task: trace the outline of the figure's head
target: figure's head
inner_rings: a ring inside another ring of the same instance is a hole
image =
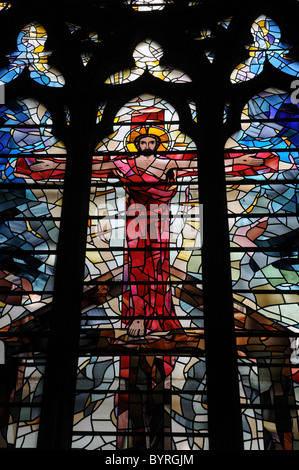
[[[159,137],[153,134],[140,134],[140,135],[136,137],[134,143],[138,151],[138,153],[146,156],[155,154],[161,142]]]

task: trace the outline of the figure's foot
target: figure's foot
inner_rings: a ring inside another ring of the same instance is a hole
[[[128,331],[129,335],[134,336],[143,336],[145,333],[145,321],[142,319],[137,319],[133,320],[128,329]]]

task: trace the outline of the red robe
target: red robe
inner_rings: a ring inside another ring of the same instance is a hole
[[[123,321],[126,325],[137,317],[145,317],[146,327],[149,331],[165,331],[182,328],[173,311],[171,288],[168,283],[170,276],[169,249],[169,234],[170,216],[169,209],[170,201],[176,193],[176,187],[167,182],[162,182],[156,177],[136,167],[134,156],[125,160],[115,160],[117,176],[126,187],[127,195],[126,234],[125,271],[124,280],[126,284],[123,295]]]

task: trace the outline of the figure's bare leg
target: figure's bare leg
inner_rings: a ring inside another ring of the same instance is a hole
[[[140,318],[132,321],[132,322],[129,326],[128,331],[129,335],[134,336],[143,336],[145,333],[145,323],[144,319]]]

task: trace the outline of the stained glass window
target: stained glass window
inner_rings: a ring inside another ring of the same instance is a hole
[[[201,409],[195,428],[193,422],[195,412],[185,417],[183,410],[194,406],[194,395],[202,395],[197,387],[203,384],[188,377],[188,369],[200,368],[204,380],[203,331],[200,220],[198,187],[197,154],[194,142],[179,130],[177,112],[168,102],[153,95],[144,94],[134,98],[116,113],[112,134],[102,140],[96,147],[93,159],[92,183],[90,195],[90,216],[87,233],[86,270],[82,316],[82,334],[93,341],[99,356],[80,357],[78,367],[79,374],[74,431],[74,447],[100,449],[154,448],[177,449],[189,447],[185,433],[191,434],[194,448],[205,448],[207,434],[205,406],[197,399],[196,408]],[[141,147],[153,143],[158,155],[152,163],[151,152],[147,163]],[[176,357],[181,348],[184,353],[186,347],[199,348],[195,355]],[[96,377],[95,370],[100,367],[107,371],[100,383],[94,388]],[[86,373],[90,378],[90,390],[85,380]],[[121,356],[108,357],[113,351]],[[90,413],[84,412],[88,401]],[[93,430],[87,441],[85,433]],[[162,427],[167,428],[167,436],[163,434]],[[180,375],[184,369],[185,381]],[[188,389],[189,395],[184,394],[183,389]],[[167,404],[170,409],[164,413]]]
[[[185,465],[207,450],[298,450],[299,373],[298,360],[299,297],[298,184],[299,65],[297,27],[299,17],[298,2],[286,0],[284,7],[246,1],[240,10],[234,2],[174,0],[55,1],[48,5],[13,0],[0,3],[0,97],[0,338],[0,449],[91,451],[117,459],[129,450],[145,463],[145,451],[181,456]]]

